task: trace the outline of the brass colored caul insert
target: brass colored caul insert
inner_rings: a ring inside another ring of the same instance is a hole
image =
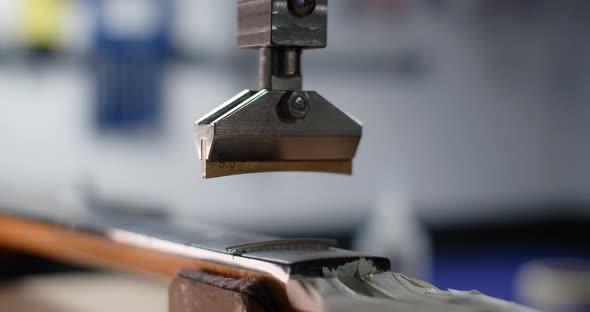
[[[319,160],[317,161],[203,161],[202,178],[207,179],[235,175],[252,173],[273,172],[319,172],[339,174],[352,175],[352,160]]]

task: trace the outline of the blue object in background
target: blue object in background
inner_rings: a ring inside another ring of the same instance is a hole
[[[98,128],[102,130],[116,129],[157,128],[162,118],[162,78],[166,60],[170,54],[171,46],[170,42],[173,5],[171,0],[93,0],[92,5],[95,15],[94,53],[96,82],[96,107],[95,114]]]
[[[442,248],[436,248],[434,255],[434,272],[433,281],[436,286],[442,289],[451,289],[468,290],[475,289],[490,296],[512,301],[517,301],[515,287],[515,277],[522,266],[532,260],[548,258],[581,258],[590,259],[590,250],[581,249],[575,246],[569,246],[565,244],[545,243],[534,244],[529,242],[525,243],[513,243],[507,242],[496,244]]]

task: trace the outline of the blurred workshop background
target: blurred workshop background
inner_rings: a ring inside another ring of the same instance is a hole
[[[578,291],[590,282],[590,155],[590,1],[578,0],[472,0],[344,0],[330,1],[328,49],[304,52],[304,88],[318,91],[337,106],[364,122],[363,137],[351,177],[301,173],[272,173],[203,180],[193,138],[193,122],[241,90],[257,86],[257,51],[236,49],[236,1],[152,0],[1,0],[0,5],[0,187],[55,189],[56,195],[79,190],[110,201],[114,211],[120,201],[135,212],[187,222],[203,222],[285,236],[325,236],[339,239],[343,246],[389,256],[398,271],[424,278],[442,288],[475,289],[490,295],[546,308],[557,304],[588,305],[590,299]]]

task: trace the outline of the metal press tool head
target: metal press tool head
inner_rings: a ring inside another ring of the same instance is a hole
[[[245,90],[203,117],[195,123],[195,133],[197,146],[202,163],[203,178],[211,178],[238,174],[279,171],[307,171],[352,174],[352,164],[363,130],[360,124],[315,92],[302,90],[301,55],[303,48],[322,48],[326,46],[327,10],[327,0],[238,0],[238,45],[243,48],[260,48],[259,91]]]

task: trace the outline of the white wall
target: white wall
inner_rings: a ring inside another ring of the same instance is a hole
[[[22,63],[10,64],[0,63],[0,182],[29,181],[44,183],[74,184],[91,180],[102,194],[169,204],[178,215],[217,221],[265,230],[340,227],[358,223],[375,204],[377,194],[389,191],[407,194],[410,202],[426,207],[442,207],[420,211],[422,215],[433,220],[465,217],[476,218],[505,213],[481,208],[480,204],[494,202],[504,203],[548,200],[590,193],[589,170],[581,170],[572,180],[572,167],[590,157],[590,148],[577,150],[578,144],[569,139],[574,135],[586,140],[588,114],[579,114],[573,105],[588,113],[586,107],[552,91],[552,79],[544,74],[552,54],[531,54],[530,46],[548,49],[543,31],[525,29],[516,35],[529,41],[511,40],[509,31],[491,34],[485,29],[470,27],[470,20],[459,11],[442,17],[431,16],[429,11],[417,10],[402,32],[390,30],[385,21],[375,22],[376,28],[363,27],[356,36],[337,25],[355,27],[349,19],[336,16],[332,19],[330,45],[325,51],[309,51],[304,58],[305,87],[318,91],[335,104],[364,122],[364,135],[351,177],[298,173],[261,174],[202,181],[192,134],[193,121],[242,89],[254,86],[256,73],[251,71],[249,82],[229,66],[216,63],[186,66],[172,65],[166,80],[166,122],[161,134],[156,136],[97,136],[91,126],[92,82],[87,69],[68,63],[57,63],[33,69]],[[412,79],[390,69],[376,70],[365,64],[373,57],[392,58],[405,51],[419,51],[426,61],[426,70]],[[223,30],[214,36],[205,32],[197,33],[218,43],[215,47],[225,47],[225,37],[233,39],[234,32]],[[330,58],[345,60],[345,66],[336,67]],[[374,49],[375,42],[386,42],[383,49]],[[212,48],[208,53],[216,54],[226,50]],[[336,1],[331,1],[335,13],[340,11]],[[212,23],[226,24],[218,19],[208,19]],[[579,129],[572,126],[572,120],[578,120]],[[223,9],[216,6],[216,14],[222,15]],[[511,214],[530,213],[523,211],[510,211]],[[466,211],[464,203],[474,203]]]

